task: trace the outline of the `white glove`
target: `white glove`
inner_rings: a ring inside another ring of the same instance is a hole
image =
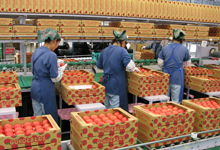
[[[140,71],[136,66],[134,70],[134,71],[139,72],[140,72]]]
[[[140,49],[145,50],[145,47],[147,46],[144,46]]]
[[[57,66],[60,67],[60,64],[63,63],[64,63],[64,61],[60,59],[58,59],[57,62]]]
[[[67,64],[63,65],[65,66],[59,67],[60,71],[65,71],[65,69],[67,66]]]

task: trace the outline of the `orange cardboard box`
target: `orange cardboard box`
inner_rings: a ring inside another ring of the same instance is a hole
[[[142,23],[138,22],[137,24],[136,22],[136,26],[139,28],[137,29],[154,29],[154,23]]]
[[[96,83],[98,82],[92,81],[91,82],[85,83],[76,83],[72,84],[68,83],[62,83],[62,91],[64,95],[69,95],[73,97],[75,96],[76,97],[86,97],[100,95],[105,95],[105,87],[100,84]],[[75,89],[74,86],[81,86],[83,85],[96,85],[97,87],[97,88],[81,89]]]
[[[135,12],[134,11],[134,16],[133,17],[141,18],[139,17],[141,17],[142,5],[141,7],[142,2],[141,4],[142,0],[136,0],[134,4],[136,5],[133,5],[133,8]]]
[[[145,91],[141,91],[131,87],[128,87],[128,92],[139,97],[155,96],[158,95],[164,95],[168,94],[168,88],[167,90],[161,89],[163,90],[159,90]]]
[[[65,73],[64,74],[61,80],[62,83],[70,83],[72,84],[75,83],[73,84],[78,83],[85,83],[90,82],[94,80],[94,74],[86,70],[67,70],[63,72]],[[74,73],[78,74],[76,73],[81,72],[86,74],[85,76],[83,75],[66,75],[69,73],[73,74]]]
[[[140,16],[141,18],[145,18],[146,14],[145,6],[146,2],[146,0],[141,0],[140,9]]]
[[[158,18],[163,19],[164,17],[163,18],[164,14],[164,5],[165,1],[163,0],[157,0],[159,10],[158,8]]]
[[[112,16],[116,16],[117,14],[117,7],[118,9],[117,4],[117,0],[110,0],[111,2],[111,10],[110,15]],[[130,0],[131,2],[133,1],[131,0]],[[134,5],[133,4],[133,6],[134,6]]]
[[[196,34],[197,36],[208,37],[209,32],[196,32]]]
[[[64,26],[65,27],[67,26],[74,27],[72,26],[79,27],[81,26],[81,24],[82,21],[80,20],[63,20],[61,19],[59,24],[61,25],[59,26]]]
[[[208,87],[204,87],[196,85],[192,83],[189,83],[189,88],[194,90],[197,91],[204,93],[211,92],[216,92],[220,91],[220,87],[218,86]]]
[[[197,41],[196,38],[198,37],[194,36],[190,36],[186,35],[184,41]]]
[[[106,39],[114,39],[114,37],[112,33],[102,33],[102,35],[103,37],[101,38]],[[129,39],[130,39],[130,38],[129,37]]]
[[[26,0],[25,3],[25,12],[32,13],[33,11],[33,3],[34,5],[33,0]]]
[[[102,23],[102,21],[88,20],[82,20],[81,22],[81,26],[84,27],[101,27]]]
[[[34,26],[28,26],[24,25],[26,26],[22,25],[14,25],[13,28],[14,33],[36,33],[36,28],[38,27]]]
[[[104,2],[105,6],[104,5],[105,9],[104,14],[108,16],[111,14],[111,0],[105,0],[105,4]],[[126,5],[126,3],[124,4]],[[125,7],[126,7],[127,6],[125,6]]]
[[[121,28],[111,27],[102,27],[101,30],[102,28],[102,32],[103,34],[107,33],[111,33],[113,37],[113,30],[115,30],[121,32],[122,32],[122,29]]]
[[[126,11],[125,14],[125,16],[130,17],[131,17],[132,13],[132,9],[131,11],[132,7],[132,3],[131,0],[127,0],[125,4],[124,3]]]
[[[200,16],[199,11],[199,5],[197,4],[193,4],[193,10],[192,8],[193,18],[195,20],[192,20],[198,22],[199,20],[199,14]]]
[[[138,29],[138,34],[140,35],[141,34],[145,34],[154,35],[155,34],[155,30],[153,29]]]
[[[13,99],[6,99],[0,100],[0,108],[15,107],[23,106],[22,105],[22,98],[17,98]]]
[[[32,146],[28,147],[30,146],[27,147],[21,148],[18,149],[21,150],[28,150],[26,149],[31,150],[61,150],[62,148],[61,142],[57,143],[53,143],[42,145]]]
[[[55,30],[59,33],[60,33],[60,29],[59,26],[37,26],[37,31],[39,31],[49,28],[51,28]],[[61,28],[63,28],[62,26]]]
[[[170,11],[169,2],[165,0],[163,4],[163,8],[162,12],[163,14],[162,15],[162,19],[168,19],[168,16]]]
[[[176,3],[178,2],[172,1],[171,2],[171,18],[172,20],[176,20],[177,14],[176,13],[177,7]]]
[[[65,3],[64,6],[65,10],[64,8],[64,13],[69,14],[73,13],[72,12],[72,2],[71,4],[72,0],[64,0],[63,3]],[[87,6],[87,5],[85,4],[84,6],[86,10]],[[74,3],[73,4],[74,6]]]
[[[216,129],[220,128],[220,119],[218,118],[212,118],[204,119],[197,117],[195,119],[195,124],[197,132],[200,132],[206,130],[211,127],[211,128]]]
[[[197,36],[197,32],[195,31],[185,31],[185,34],[188,36]],[[173,33],[172,34],[173,36]]]
[[[113,135],[111,134],[129,133],[135,133],[138,129],[138,119],[127,112],[120,108],[116,108],[114,109],[110,109],[98,110],[82,112],[72,112],[71,115],[71,126],[75,126],[74,127],[79,135],[84,138],[91,137],[96,137],[101,135],[106,136]],[[115,112],[119,112],[124,116],[128,118],[128,121],[122,122],[118,122],[111,124],[103,124],[102,126],[96,125],[88,124],[81,118],[86,115],[88,115],[87,116],[103,114],[112,113],[114,114]]]
[[[158,103],[148,104],[144,105],[134,106],[134,116],[138,118],[140,123],[140,121],[146,125],[144,126],[148,126],[148,128],[152,129],[159,128],[162,130],[167,130],[162,128],[166,127],[174,127],[171,125],[178,125],[178,124],[182,125],[185,123],[191,124],[194,123],[195,114],[195,110],[194,110],[189,107],[185,106],[172,102],[168,102],[164,103]],[[176,115],[173,114],[168,116],[163,116],[151,113],[151,112],[145,109],[149,109],[153,107],[157,107],[168,106],[168,105],[172,105],[175,107],[179,107],[177,108],[182,109],[186,112],[184,113],[180,113]]]
[[[58,12],[59,10],[59,0],[49,0],[53,2],[50,3],[53,3],[49,5],[54,6],[49,8],[49,13],[51,8],[51,13],[60,13]],[[47,7],[48,9],[48,6]]]
[[[137,23],[135,22],[111,22],[110,24],[112,27],[125,28],[125,29],[130,28],[137,28]]]
[[[198,118],[204,119],[213,118],[219,118],[220,116],[220,108],[213,109],[204,107],[196,104],[196,102],[209,101],[213,100],[219,104],[220,104],[220,99],[213,97],[209,98],[201,98],[189,100],[183,100],[182,105],[183,105],[192,109],[196,111],[195,117],[196,116]]]
[[[99,3],[100,8],[100,12],[99,15],[105,15],[106,9],[105,10],[105,5],[106,1],[105,0],[101,0],[99,1],[100,5]],[[121,1],[122,1],[123,0],[121,0]]]
[[[13,5],[11,0],[2,0],[1,2],[0,0],[0,5],[1,9],[0,7],[0,12],[12,12],[13,11],[12,6]]]
[[[71,13],[73,14],[77,14],[78,12],[77,1],[79,0],[71,0],[72,6]],[[74,4],[75,4],[75,5],[74,6]],[[92,7],[92,6],[91,5],[91,7]]]
[[[220,65],[214,64],[205,64],[203,65],[209,68],[218,69],[220,69]]]
[[[88,14],[93,15],[95,11],[95,5],[94,7],[95,3],[95,0],[91,0],[87,1],[87,3],[88,7],[87,5],[87,11],[89,11],[85,14]],[[109,5],[109,7],[110,7],[110,6]],[[86,10],[85,9],[85,11],[86,11]]]
[[[38,3],[39,1],[39,6],[41,7],[38,7],[40,13],[46,13],[46,1],[44,0],[39,0]]]
[[[9,18],[0,18],[0,26],[8,26],[9,24],[9,26],[13,25],[13,19]]]
[[[99,9],[101,9],[100,6],[100,0],[94,0],[94,15],[100,15],[101,10]],[[80,1],[82,0],[78,0]]]
[[[151,13],[150,12],[150,0],[146,0],[144,1],[145,3],[145,18],[150,18]]]
[[[167,9],[167,18],[165,19],[172,19],[172,18],[174,14],[172,14],[173,6],[172,5],[172,1],[168,1],[167,4],[168,2]]]
[[[10,72],[0,72],[0,84],[7,84],[18,83],[18,74],[14,71]]]
[[[33,0],[33,13],[40,13],[40,8],[39,10],[40,6],[40,0]],[[15,3],[14,5],[16,5],[12,7],[15,8],[15,11],[13,12],[17,12],[18,10],[17,6],[18,7]],[[13,0],[16,1],[18,0]]]
[[[128,86],[130,86],[139,90],[148,90],[150,91],[152,89],[156,90],[157,89],[162,89],[163,87],[167,88],[169,86],[169,82],[150,83],[141,83],[143,84],[135,82],[135,80],[129,79],[128,82]]]
[[[18,135],[13,137],[7,136],[2,135],[4,134],[0,134],[1,139],[0,144],[2,149],[15,149],[24,147],[29,146],[36,146],[48,144],[53,143],[60,143],[61,141],[61,131],[59,127],[54,120],[51,115],[46,115],[42,116],[28,117],[22,118],[8,119],[2,120],[0,121],[0,125],[4,126],[6,124],[10,124],[14,126],[16,124],[23,124],[26,122],[34,123],[32,122],[37,121],[38,121],[42,122],[44,119],[48,119],[52,127],[49,131],[46,131],[42,133],[33,133],[29,135]]]
[[[209,29],[211,28],[202,26],[197,26],[197,32],[209,32]]]
[[[36,39],[37,41],[37,33],[15,33],[15,35],[14,39]]]
[[[185,14],[184,7],[184,3],[182,2],[177,2],[179,6],[178,7],[179,11],[179,15],[178,19],[180,20],[184,20],[184,12]]]
[[[154,29],[154,34],[157,35],[171,35],[170,30],[162,29]]]
[[[0,26],[0,33],[12,33],[13,31],[13,26]]]
[[[34,25],[37,26],[59,26],[60,22],[60,20],[56,19],[38,19],[34,20]]]
[[[93,33],[85,32],[87,33],[83,33],[83,37],[81,38],[86,39],[102,39],[101,35],[102,37],[102,33]],[[89,37],[90,36],[92,37]]]
[[[152,0],[148,1],[150,2],[150,14],[149,18],[155,18],[155,16],[154,9],[155,11],[154,2],[156,0]]]
[[[154,41],[155,40],[165,40],[170,38],[172,36],[170,35],[155,35]]]
[[[81,33],[82,32],[82,28],[80,27],[76,27],[72,26],[74,27],[66,26],[61,26],[60,28],[60,32],[63,33]]]
[[[82,32],[83,33],[102,33],[102,28],[100,27],[83,27],[81,28]]]
[[[205,75],[201,77],[192,76],[188,77],[190,78],[190,83],[200,86],[209,87],[220,86],[220,77],[211,76],[207,76]]]
[[[18,12],[18,1],[16,0],[11,0],[11,6],[12,12]],[[0,6],[0,11],[1,13],[2,9]],[[36,1],[38,0],[34,0]],[[2,4],[1,6],[3,6]]]
[[[69,105],[78,105],[83,104],[98,103],[104,103],[105,101],[105,94],[93,96],[85,97],[75,97],[73,93],[73,95],[68,95],[70,94],[61,92],[61,96],[64,101]],[[61,88],[62,90],[62,85]]]
[[[184,75],[207,75],[208,73],[208,71],[209,69],[198,67],[184,67]]]
[[[203,5],[201,4],[197,4],[198,6],[198,21],[201,22],[202,22],[203,18]]]
[[[65,13],[65,0],[59,0],[59,6],[58,13]],[[79,4],[79,6],[80,6],[80,5]]]
[[[195,26],[185,25],[184,28],[185,31],[197,31],[197,26]]]

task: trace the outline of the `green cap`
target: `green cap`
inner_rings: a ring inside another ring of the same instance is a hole
[[[126,30],[122,31],[124,32],[118,32],[120,31],[113,30],[113,35],[114,35],[117,42],[120,40],[123,41],[127,41],[128,36],[126,34]]]
[[[173,34],[174,38],[178,38],[179,36],[180,39],[184,39],[186,35],[185,32],[180,29],[173,29]]]
[[[60,36],[56,30],[49,28],[42,30],[37,32],[38,43],[39,43],[43,42],[49,38],[52,40],[59,39],[60,39]]]

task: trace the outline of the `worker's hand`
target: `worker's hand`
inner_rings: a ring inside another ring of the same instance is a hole
[[[140,71],[136,66],[134,70],[134,71],[139,72],[140,72]]]
[[[144,47],[143,45],[142,50],[145,50],[145,46]]]
[[[57,66],[60,67],[60,64],[63,63],[64,63],[64,61],[60,59],[58,59],[57,62]]]
[[[67,66],[67,64],[63,65],[65,66],[60,67],[60,69],[61,71],[65,71],[65,69]]]

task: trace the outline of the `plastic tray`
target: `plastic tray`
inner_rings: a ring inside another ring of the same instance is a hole
[[[21,76],[23,75],[19,76],[19,84],[21,88],[22,89],[26,89],[31,87],[31,83],[32,83],[33,76]]]

